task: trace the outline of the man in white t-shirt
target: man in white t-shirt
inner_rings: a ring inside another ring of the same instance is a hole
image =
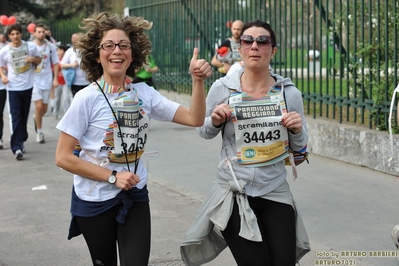
[[[6,41],[6,36],[4,34],[0,33],[0,49],[8,44],[7,39]]]
[[[74,45],[76,42],[77,38],[77,34],[76,33],[72,34],[71,39],[72,44],[70,48],[65,52],[64,56],[61,61],[61,67],[62,69],[73,68],[75,69],[75,75],[74,80],[71,87],[72,95],[74,96],[77,92],[85,87],[90,84],[86,77],[86,73],[81,69],[79,65],[81,60],[78,53],[79,52],[74,50]]]
[[[0,149],[3,149],[4,147],[3,138],[2,140],[3,134],[4,122],[3,118],[3,114],[7,96],[6,86],[1,81],[0,84]]]
[[[35,112],[34,117],[35,129],[37,133],[36,140],[37,143],[45,143],[44,134],[42,129],[43,117],[47,111],[50,95],[52,89],[58,87],[58,57],[55,45],[45,39],[45,26],[41,24],[37,24],[33,33],[35,37],[33,42],[36,46],[42,58],[41,63],[36,66],[35,72],[32,96],[32,100],[35,104]]]
[[[3,144],[4,145],[2,137],[3,135],[3,131],[4,125],[3,114],[6,101],[7,94],[6,90],[6,86],[1,81],[0,83],[0,149],[2,149],[4,148]],[[8,44],[6,43],[8,43],[4,34],[0,33],[0,49],[5,46]],[[5,69],[4,69],[5,71],[7,70]]]
[[[23,143],[28,139],[27,122],[30,109],[34,75],[35,70],[34,66],[40,64],[41,60],[40,54],[36,47],[33,43],[22,41],[22,25],[16,24],[7,27],[7,34],[10,40],[9,44],[0,50],[0,74],[3,84],[6,84],[6,88],[8,92],[11,120],[11,134],[10,145],[15,158],[20,161],[23,157],[24,146]],[[7,76],[4,70],[4,67],[7,67]]]

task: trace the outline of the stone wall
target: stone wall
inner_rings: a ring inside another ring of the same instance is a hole
[[[307,116],[308,129],[310,137],[308,148],[310,152],[321,156],[365,167],[386,173],[395,175],[399,175],[399,156],[397,156],[399,141],[399,135],[393,135],[393,144],[394,155],[391,161],[391,150],[390,137],[387,131],[381,131],[373,130],[360,126],[355,126],[344,124],[340,124],[332,120],[320,119],[314,119]]]

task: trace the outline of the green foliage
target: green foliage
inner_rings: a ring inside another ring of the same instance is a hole
[[[95,12],[111,12],[122,13],[125,0],[115,0],[111,1],[107,0],[47,0],[43,1],[43,4],[37,4],[36,1],[30,0],[3,0],[0,6],[3,13],[9,16],[12,14],[21,14],[17,17],[19,22],[26,16],[31,18],[33,14],[33,18],[30,22],[35,22],[39,21],[52,26],[52,24],[61,20],[67,20],[73,18],[80,18],[86,17]]]
[[[2,1],[1,5],[8,5],[9,13],[11,13],[7,15],[9,15],[21,12],[33,14],[35,17],[39,17],[43,14],[45,14],[49,12],[51,10],[49,10],[43,6],[37,4],[33,1],[25,0],[5,0],[7,1]]]
[[[287,49],[286,52],[286,62],[288,67],[303,68],[307,68],[309,64],[308,55],[308,50],[304,49],[300,49],[299,48],[295,49]],[[327,50],[322,50],[321,52],[320,50],[321,58],[320,62],[322,68],[328,68],[331,59],[331,55],[329,55]],[[334,62],[339,62],[340,58],[340,54],[338,53],[333,53],[335,58]]]
[[[51,27],[52,32],[52,36],[64,44],[70,43],[70,38],[71,34],[80,31],[78,26],[83,18],[86,17],[94,12],[100,12],[105,11],[110,12],[123,13],[124,0],[115,0],[111,1],[105,0],[87,0],[83,1],[79,0],[50,0],[42,1],[44,4],[37,4],[36,1],[30,0],[2,0],[0,7],[1,14],[9,16],[13,15],[17,18],[17,22],[25,29],[29,23],[42,23]],[[27,40],[30,38],[30,34],[26,31],[23,36],[23,39]],[[0,31],[5,33],[5,27],[0,25]]]
[[[357,43],[356,47],[351,47],[353,57],[358,60],[351,63],[351,74],[353,77],[351,86],[355,88],[360,84],[367,88],[372,88],[372,93],[371,98],[376,108],[373,112],[373,119],[377,128],[381,129],[385,129],[388,122],[387,114],[382,114],[383,105],[390,101],[392,93],[395,87],[395,73],[388,70],[393,68],[395,63],[392,60],[398,51],[395,48],[396,31],[399,26],[399,15],[388,11],[395,10],[396,1],[386,1],[379,6],[375,2],[372,10],[368,10],[368,16],[358,20],[354,19],[351,23],[354,23],[353,27],[360,29],[365,26],[366,34],[364,42]],[[368,69],[367,74],[361,75],[358,70],[362,68]],[[352,39],[360,39],[359,36],[354,36],[354,31],[351,31],[349,35]],[[354,11],[355,5],[351,5],[349,10]],[[361,9],[360,3],[356,5],[357,10]],[[355,18],[359,15],[353,13]]]
[[[51,26],[52,32],[52,36],[58,41],[65,45],[66,44],[70,44],[71,40],[71,36],[72,34],[80,31],[79,26],[81,22],[83,17],[80,15],[81,16],[76,16],[72,18],[57,21]]]
[[[67,0],[46,0],[45,3],[45,7],[53,11],[46,14],[46,19],[51,22],[54,22],[60,20],[69,19],[75,17],[86,17],[95,12],[108,11],[112,10],[112,1],[104,0],[88,0],[84,1],[74,0],[75,1]]]

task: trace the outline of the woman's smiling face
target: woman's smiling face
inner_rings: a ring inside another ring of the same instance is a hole
[[[114,29],[105,33],[100,43],[99,54],[99,58],[96,60],[102,65],[104,78],[106,82],[111,83],[117,85],[113,80],[124,80],[127,70],[133,60],[130,40],[126,34],[123,30]]]

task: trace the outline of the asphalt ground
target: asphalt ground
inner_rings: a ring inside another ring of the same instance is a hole
[[[392,242],[390,234],[392,227],[399,222],[399,216],[397,200],[399,182],[398,177],[310,154],[310,164],[298,166],[299,177],[295,182],[290,174],[288,179],[292,192],[305,224],[309,237],[312,250],[301,261],[301,265],[336,265],[389,266],[398,265],[396,259],[396,249]],[[43,265],[90,265],[89,253],[82,236],[67,241],[67,236],[70,219],[69,211],[72,182],[72,174],[59,169],[54,162],[55,149],[59,134],[55,127],[57,120],[51,115],[44,117],[45,144],[37,144],[32,119],[33,104],[28,124],[29,138],[25,144],[26,152],[22,161],[16,161],[9,147],[9,124],[7,108],[4,113],[5,117],[4,137],[5,149],[0,151],[0,266]],[[146,158],[150,173],[148,186],[150,193],[150,202],[152,221],[152,242],[150,260],[150,265],[181,265],[179,246],[185,235],[213,181],[217,163],[220,139],[206,141],[198,137],[194,129],[170,123],[152,121],[147,151],[158,151],[160,156]],[[224,250],[220,256],[207,265],[220,266],[235,265],[229,250]],[[186,95],[175,95],[178,99]]]
[[[34,108],[32,103],[28,124],[29,137],[25,144],[26,152],[22,160],[16,160],[10,148],[9,141],[10,133],[8,112],[7,107],[4,113],[4,149],[0,151],[0,196],[0,266],[12,266],[35,265],[41,266],[66,265],[91,265],[90,256],[82,235],[67,241],[68,230],[70,221],[70,202],[72,183],[73,179],[71,174],[55,166],[55,153],[59,132],[55,127],[58,121],[52,115],[48,115],[43,118],[43,127],[46,144],[37,144],[32,117]],[[183,194],[167,184],[166,180],[150,175],[148,186],[150,193],[150,202],[152,221],[152,232],[150,265],[184,265],[180,258],[179,247],[189,226],[201,204],[195,192],[186,191],[188,195]],[[208,265],[235,265],[228,251]]]

